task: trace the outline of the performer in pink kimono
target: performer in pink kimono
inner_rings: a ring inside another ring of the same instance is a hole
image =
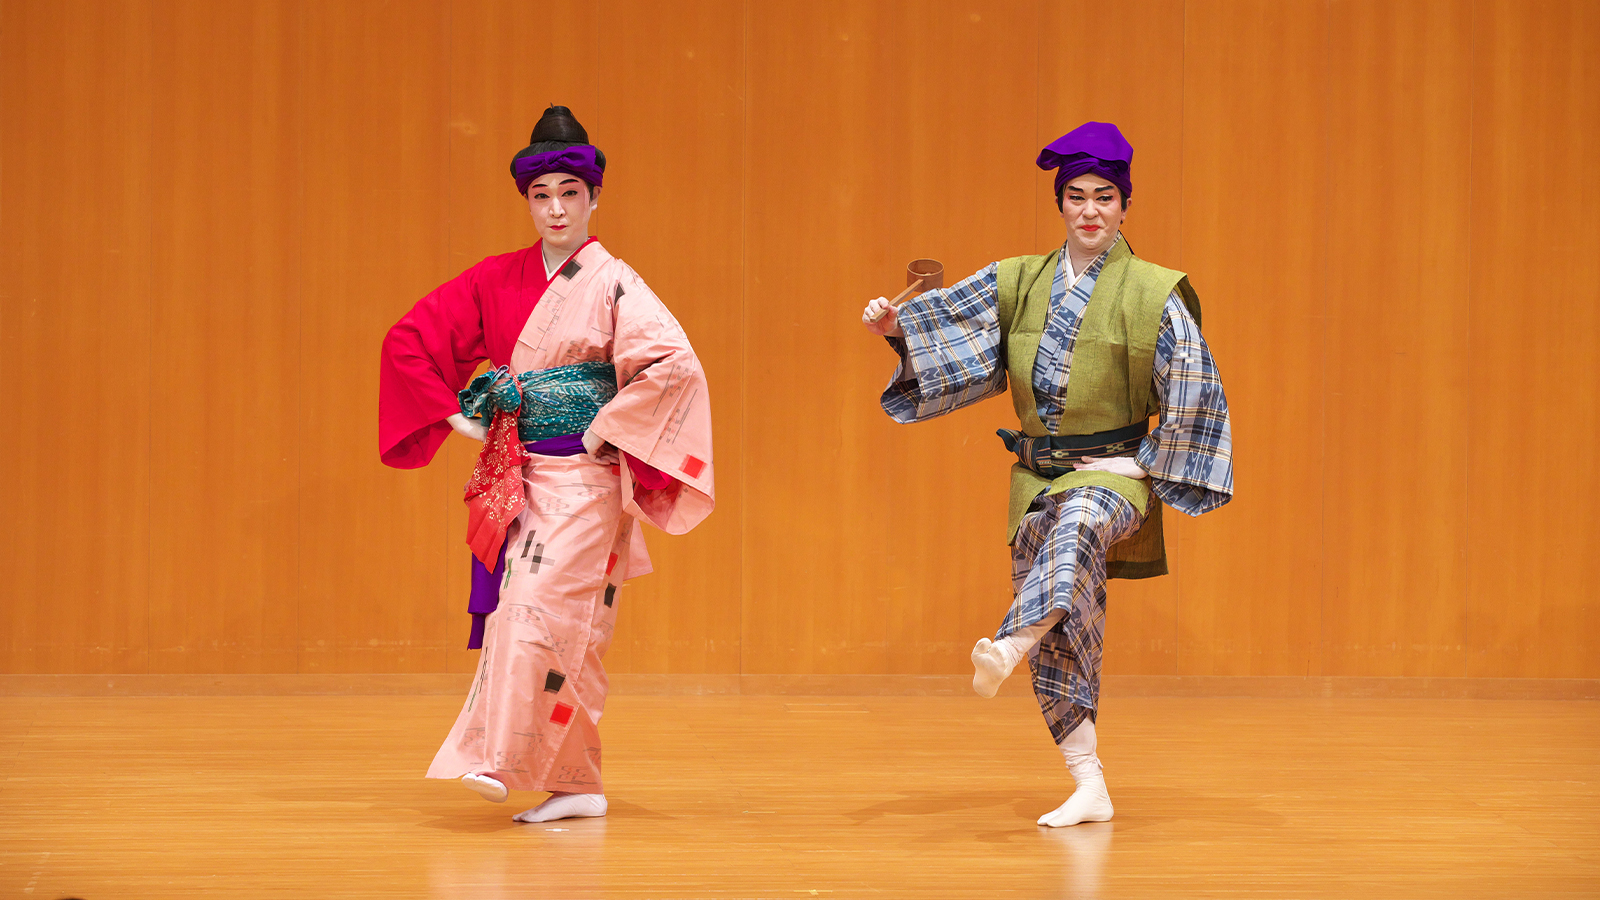
[[[714,500],[709,398],[703,369],[680,325],[636,273],[587,234],[604,178],[605,158],[565,107],[548,108],[510,167],[541,238],[535,246],[484,260],[427,295],[388,332],[383,345],[380,384],[380,452],[384,463],[402,469],[427,465],[451,430],[485,443],[466,491],[473,570],[471,647],[483,649],[464,707],[426,775],[457,780],[493,802],[504,802],[510,790],[548,790],[550,798],[514,818],[526,822],[605,814],[598,725],[609,684],[601,662],[612,638],[620,585],[650,570],[639,523],[642,519],[672,534],[686,533],[710,513]],[[493,367],[473,380],[472,373],[486,358]]]

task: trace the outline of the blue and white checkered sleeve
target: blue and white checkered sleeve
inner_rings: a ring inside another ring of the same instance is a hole
[[[1160,422],[1142,442],[1136,459],[1151,475],[1151,488],[1164,503],[1186,514],[1198,515],[1226,504],[1232,497],[1231,431],[1226,398],[1216,365],[1196,323],[1176,291],[1166,301],[1155,353],[1152,393],[1159,405]]]
[[[906,338],[889,340],[902,359],[881,399],[882,408],[897,422],[910,423],[940,416],[1005,391],[1007,375],[1001,362],[998,312],[997,263],[992,263],[974,275],[946,289],[929,291],[899,307],[898,320]]]

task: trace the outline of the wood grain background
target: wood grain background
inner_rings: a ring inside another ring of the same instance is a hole
[[[676,310],[706,361],[716,404],[719,511],[692,536],[651,536],[658,573],[628,586],[609,668],[630,673],[922,674],[963,672],[972,640],[994,630],[1008,601],[1003,450],[991,432],[1011,417],[1005,398],[912,429],[891,424],[875,403],[894,357],[857,324],[864,301],[897,288],[907,259],[933,255],[957,278],[996,258],[1047,249],[1063,237],[1036,150],[1085,119],[1119,122],[1137,150],[1129,237],[1144,257],[1191,272],[1234,408],[1238,500],[1213,516],[1171,522],[1175,575],[1113,586],[1106,669],[1113,674],[1600,678],[1597,341],[1600,316],[1600,5],[1581,0],[1132,0],[1112,6],[1054,0],[812,0],[798,2],[604,0],[535,15],[513,1],[0,0],[0,599],[0,673],[257,673],[456,672],[468,670],[464,514],[458,498],[474,449],[453,438],[430,469],[400,473],[377,462],[377,350],[384,331],[424,292],[476,261],[536,239],[505,168],[548,101],[571,105],[612,162],[595,229]]]

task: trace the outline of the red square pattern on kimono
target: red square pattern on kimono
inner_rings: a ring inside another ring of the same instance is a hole
[[[701,460],[691,455],[686,455],[682,466],[682,470],[688,478],[695,478],[699,476],[703,470],[705,463]]]
[[[574,712],[574,707],[563,703],[556,703],[550,717],[551,721],[563,726],[566,726],[570,721]]]

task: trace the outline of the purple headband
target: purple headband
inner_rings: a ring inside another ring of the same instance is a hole
[[[1125,199],[1131,197],[1131,163],[1133,150],[1114,124],[1089,122],[1054,141],[1040,152],[1036,164],[1043,170],[1057,169],[1054,184],[1055,195],[1059,198],[1064,185],[1071,179],[1084,174],[1096,174],[1117,186]]]
[[[519,192],[525,195],[530,184],[539,176],[553,172],[565,172],[578,176],[593,186],[602,185],[603,171],[597,163],[595,146],[584,144],[518,158],[514,161],[513,170]]]

